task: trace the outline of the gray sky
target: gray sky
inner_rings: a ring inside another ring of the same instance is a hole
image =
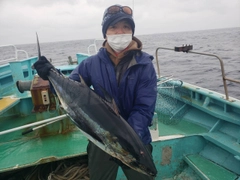
[[[240,27],[240,0],[134,0],[72,0],[0,0],[0,45],[13,44],[20,44],[35,43],[36,39],[35,32],[37,32],[42,42],[49,42],[86,39],[102,38],[101,27],[102,16],[106,7],[115,4],[127,5],[133,8],[134,12],[134,18],[136,26],[135,35],[187,31],[234,27]]]

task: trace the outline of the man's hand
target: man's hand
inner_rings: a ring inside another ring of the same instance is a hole
[[[33,65],[37,72],[40,77],[45,80],[48,80],[48,77],[50,69],[54,68],[54,66],[47,60],[45,56],[41,56],[39,60],[33,64]]]

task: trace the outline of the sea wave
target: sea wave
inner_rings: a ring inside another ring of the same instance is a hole
[[[221,29],[197,31],[159,34],[141,35],[136,35],[142,42],[144,51],[154,56],[157,47],[162,47],[173,48],[176,46],[181,46],[184,44],[193,44],[193,51],[215,54],[223,59],[226,76],[232,79],[236,79],[240,80],[240,53],[239,49],[240,45],[240,28],[229,28],[227,29]],[[165,50],[160,50],[158,58],[160,61],[160,65],[161,75],[174,75],[174,77],[190,83],[222,93],[224,93],[220,64],[219,60],[215,58],[203,56],[196,54],[167,51]],[[45,43],[41,43],[41,49],[42,55],[46,56],[49,60],[51,57],[53,65],[61,65],[66,64],[69,56],[76,60],[76,53],[82,52],[83,53],[88,53],[87,47],[93,43],[94,39],[90,39],[86,40],[81,40],[57,42]],[[36,44],[24,44],[22,45],[16,45],[16,48],[26,50],[29,54],[29,56],[37,56],[37,49]],[[229,86],[229,95],[236,98],[240,99],[240,85],[232,82],[228,82]],[[0,66],[3,59],[10,58],[11,53],[14,58],[13,49],[0,49]],[[156,59],[153,62],[156,68]],[[24,53],[19,55],[24,57]]]

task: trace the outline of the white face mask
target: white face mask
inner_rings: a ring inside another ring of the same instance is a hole
[[[125,47],[126,49],[131,42],[132,40],[132,34],[118,34],[116,35],[106,35],[107,39],[107,41],[110,46],[114,51],[118,53],[125,49]]]

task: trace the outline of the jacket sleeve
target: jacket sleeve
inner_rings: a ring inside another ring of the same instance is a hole
[[[82,77],[87,85],[89,86],[91,85],[90,81],[91,82],[90,78],[89,71],[90,66],[89,66],[91,63],[91,57],[88,58],[84,60],[73,70],[69,76],[69,78],[75,81],[81,82],[80,81],[80,76]]]
[[[138,80],[138,84],[136,88],[135,98],[135,102],[132,110],[128,119],[128,122],[145,144],[150,143],[151,141],[151,137],[150,132],[148,127],[151,125],[154,113],[157,95],[157,79],[156,75],[155,70],[152,63],[150,63],[142,68],[143,70]]]

